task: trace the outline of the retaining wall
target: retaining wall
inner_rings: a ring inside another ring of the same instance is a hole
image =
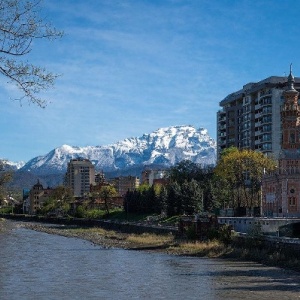
[[[149,233],[166,234],[171,233],[177,236],[178,232],[178,227],[166,227],[150,225],[146,225],[141,223],[121,222],[116,222],[108,220],[82,219],[84,218],[52,218],[37,216],[26,215],[6,214],[0,214],[0,217],[10,219],[27,222],[39,222],[51,224],[55,224],[74,225],[88,227],[100,227],[109,230],[114,230],[126,233]]]

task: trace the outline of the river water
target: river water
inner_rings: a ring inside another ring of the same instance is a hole
[[[0,234],[0,299],[6,300],[15,299],[131,299],[241,299],[274,299],[300,299],[300,273],[264,266],[254,263],[202,258],[170,256],[166,254],[118,249],[106,249],[83,240],[47,234],[13,226],[8,232]]]

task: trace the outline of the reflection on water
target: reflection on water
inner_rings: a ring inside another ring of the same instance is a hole
[[[0,234],[0,299],[167,299],[289,299],[300,299],[300,274],[247,262],[233,262],[224,260],[200,258],[170,256],[165,254],[130,251],[119,249],[105,249],[81,240],[46,234],[25,229],[19,228],[4,234]]]

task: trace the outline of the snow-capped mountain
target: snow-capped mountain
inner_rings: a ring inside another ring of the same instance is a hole
[[[161,128],[149,134],[145,134],[137,138],[128,138],[111,145],[103,146],[98,146],[76,147],[64,145],[49,152],[48,154],[34,158],[25,164],[19,171],[28,171],[37,175],[64,173],[70,160],[78,157],[90,159],[95,166],[95,170],[101,170],[108,172],[127,170],[131,168],[140,168],[151,165],[158,165],[166,167],[170,167],[183,160],[188,160],[205,165],[213,165],[216,161],[216,143],[208,134],[207,130],[203,128],[197,129],[192,126],[171,126],[173,127]]]
[[[17,170],[21,168],[25,165],[25,162],[22,161],[16,162],[9,161],[5,159],[0,159],[1,163],[1,166],[0,167],[4,170]]]

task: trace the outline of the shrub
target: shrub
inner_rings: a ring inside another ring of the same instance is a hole
[[[194,226],[189,226],[186,230],[186,234],[187,238],[191,240],[195,240],[197,239],[197,235],[196,230]]]

